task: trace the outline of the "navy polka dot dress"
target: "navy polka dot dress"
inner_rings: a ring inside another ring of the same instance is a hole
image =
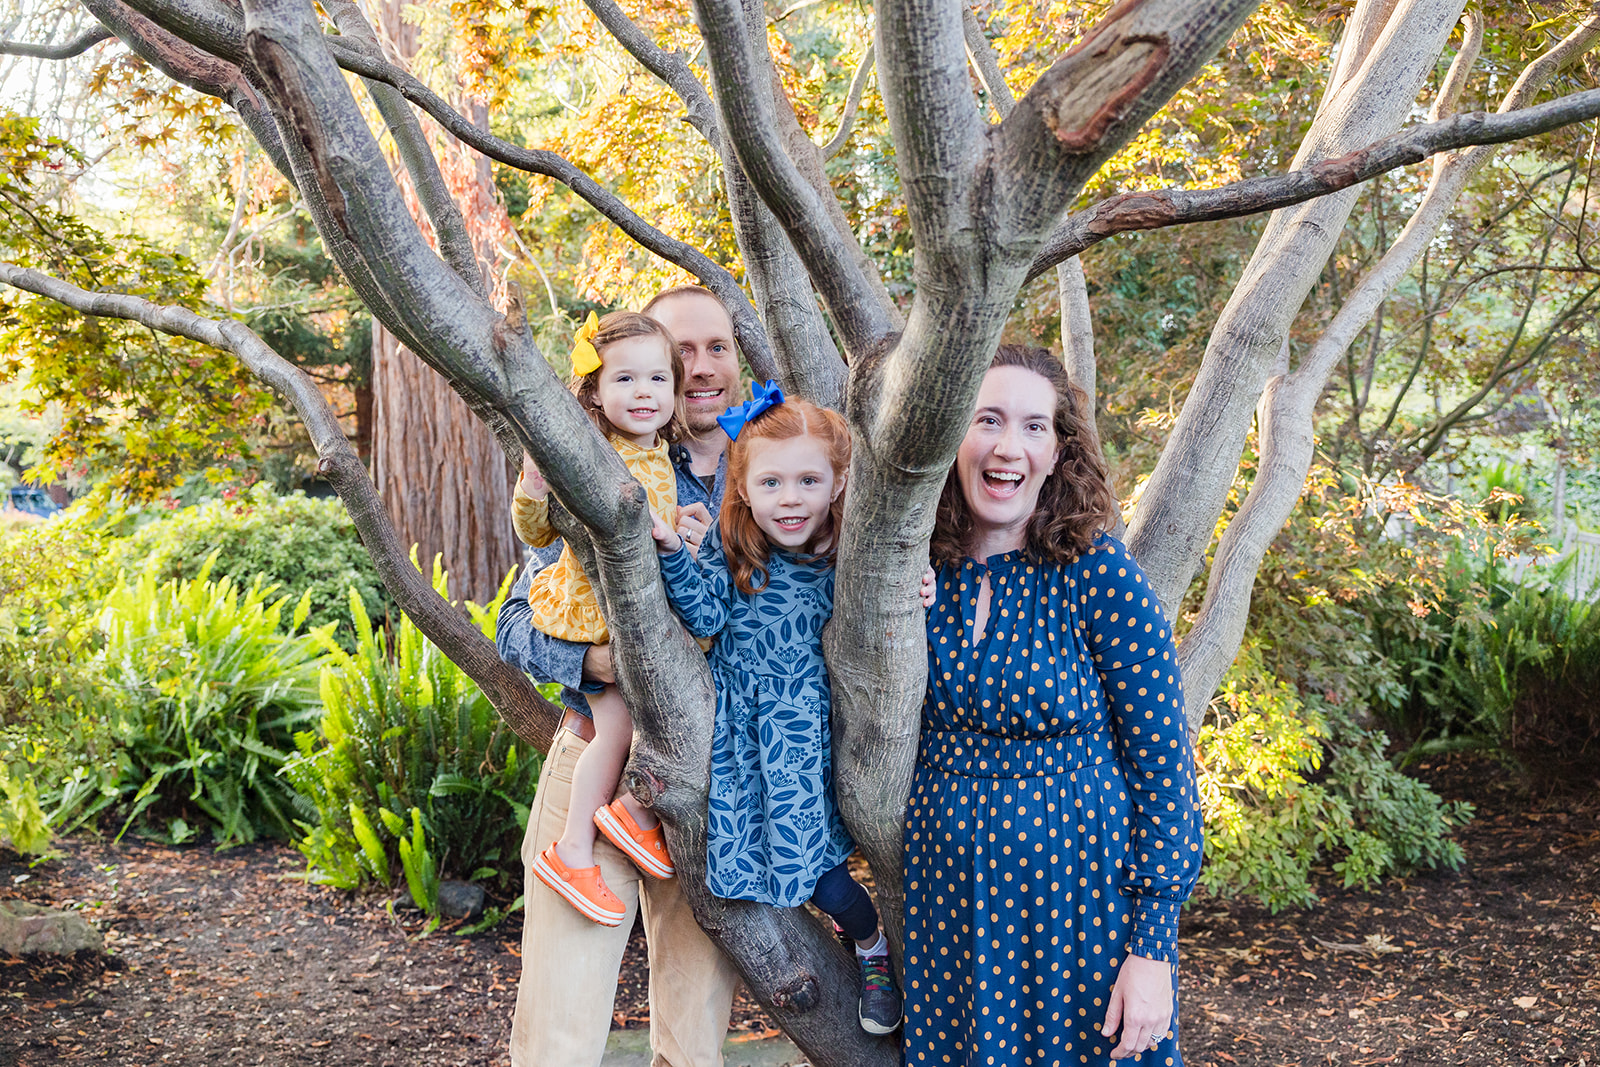
[[[927,619],[930,677],[905,837],[905,1048],[907,1065],[1106,1065],[1116,1042],[1099,1034],[1119,968],[1128,952],[1177,964],[1177,914],[1198,876],[1202,847],[1200,815],[1172,630],[1137,564],[1117,540],[1104,536],[1072,564],[1035,563],[1021,551],[938,568],[938,598]],[[1172,1027],[1156,1049],[1129,1063],[1180,1066],[1175,1007]],[[973,646],[976,601],[985,573],[992,591],[984,636]]]

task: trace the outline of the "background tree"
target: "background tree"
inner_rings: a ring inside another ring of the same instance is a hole
[[[872,79],[881,101],[894,194],[878,200],[872,168],[835,178],[807,126],[763,6],[738,0],[697,0],[705,83],[687,54],[660,48],[652,32],[675,12],[628,13],[608,0],[587,3],[596,21],[675,95],[716,160],[752,300],[722,264],[643,219],[568,159],[497,138],[375,50],[359,10],[325,5],[335,35],[302,0],[83,0],[93,17],[169,77],[227,103],[302,197],[333,260],[378,321],[447,379],[499,436],[532,453],[587,537],[640,738],[632,763],[634,788],[662,811],[695,913],[742,968],[751,988],[816,1063],[894,1062],[893,1043],[868,1040],[851,1021],[849,963],[827,931],[805,914],[715,899],[703,891],[704,795],[712,706],[705,664],[677,634],[655,577],[642,496],[543,360],[521,304],[495,308],[435,153],[400,153],[433,236],[413,218],[344,72],[358,74],[396,144],[423,145],[415,104],[458,139],[504,165],[559,180],[644,248],[688,271],[725,297],[752,371],[824,403],[843,403],[856,443],[829,652],[835,692],[835,758],[842,811],[875,872],[886,923],[897,939],[901,820],[923,687],[922,619],[914,597],[936,500],[987,363],[1026,282],[1060,266],[1064,346],[1075,381],[1096,392],[1084,276],[1069,260],[1112,234],[1273,210],[1211,330],[1202,359],[1128,525],[1128,541],[1164,602],[1174,608],[1204,561],[1256,424],[1256,475],[1213,552],[1204,598],[1180,651],[1196,718],[1238,647],[1260,558],[1299,497],[1312,459],[1313,415],[1329,376],[1494,150],[1476,147],[1538,134],[1600,114],[1600,94],[1556,80],[1595,40],[1600,14],[1552,6],[1527,64],[1495,102],[1504,114],[1450,116],[1480,48],[1470,20],[1426,122],[1397,133],[1433,76],[1464,8],[1441,0],[1358,0],[1342,25],[1336,57],[1290,165],[1216,186],[1124,192],[1071,210],[1084,186],[1172,100],[1176,117],[1143,143],[1160,146],[1213,119],[1200,104],[1183,118],[1186,87],[1228,72],[1208,65],[1260,4],[1137,0],[1083,6],[1081,20],[1032,37],[1016,55],[1037,70],[1001,70],[978,16],[954,2],[879,2],[873,13]],[[1297,320],[1324,273],[1366,179],[1445,151],[1405,225],[1352,287],[1309,349],[1293,344]],[[31,271],[0,265],[3,280],[95,314],[121,316],[227,349],[286,388],[296,388],[250,332],[134,296],[94,294]],[[310,390],[295,390],[330,472],[387,575],[400,582],[396,544]],[[1241,50],[1314,39],[1297,7],[1272,7],[1248,24]],[[885,211],[904,222],[887,277],[873,262],[871,218]],[[511,720],[535,723],[512,679],[493,691]],[[467,665],[478,645],[439,628],[438,642]],[[1174,168],[1207,155],[1200,142],[1161,160]],[[448,613],[422,614],[419,626],[444,628]],[[1209,181],[1233,176],[1194,166]]]

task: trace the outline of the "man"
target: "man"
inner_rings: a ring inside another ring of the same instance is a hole
[[[642,910],[649,955],[652,1067],[719,1067],[738,974],[695,922],[676,880],[644,879],[624,855],[601,836],[595,843],[595,858],[606,881],[628,912],[621,925],[612,929],[590,922],[531,874],[532,860],[561,834],[566,819],[573,766],[593,732],[580,683],[614,681],[609,646],[573,645],[532,629],[527,594],[532,575],[559,555],[560,543],[536,553],[536,563],[517,580],[500,612],[496,637],[502,658],[541,679],[561,682],[566,714],[545,758],[521,850],[525,874],[523,965],[511,1038],[512,1067],[587,1067],[600,1063],[610,1026],[618,972],[637,904]],[[721,505],[728,440],[715,418],[738,398],[740,377],[731,319],[718,297],[699,286],[681,286],[656,295],[643,311],[663,324],[678,342],[685,364],[687,421],[694,434],[672,449],[680,507],[703,507],[682,521],[700,535]]]

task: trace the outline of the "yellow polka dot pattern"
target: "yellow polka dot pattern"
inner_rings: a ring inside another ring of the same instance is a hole
[[[1135,561],[1115,538],[1104,537],[1071,565],[1038,564],[1019,552],[939,568],[938,598],[928,617],[930,683],[923,712],[921,744],[905,834],[905,1049],[907,1065],[1105,1065],[1116,1042],[1099,1034],[1119,967],[1129,952],[1177,964],[1177,915],[1198,877],[1202,846],[1200,817],[1180,679],[1170,627]],[[1145,1067],[1181,1066],[1175,1005],[1172,1028],[1156,1048],[1133,1062]],[[992,591],[984,636],[974,642],[976,598],[985,575]]]
[[[532,581],[528,594],[533,628],[549,636],[577,643],[600,644],[609,641],[609,632],[588,578],[568,546],[564,548],[556,563],[539,572]],[[676,478],[665,441],[650,449],[641,448],[624,439],[613,436],[609,439],[629,470],[645,489],[652,511],[675,520],[677,513]],[[523,492],[519,481],[513,500],[513,523],[522,542],[541,548],[552,543],[557,535],[549,522],[547,501],[535,500]]]

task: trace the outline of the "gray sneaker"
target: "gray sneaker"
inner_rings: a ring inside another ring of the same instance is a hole
[[[857,957],[861,975],[861,990],[858,1016],[861,1027],[868,1033],[882,1035],[891,1033],[900,1025],[902,1014],[901,996],[895,986],[888,954]]]

